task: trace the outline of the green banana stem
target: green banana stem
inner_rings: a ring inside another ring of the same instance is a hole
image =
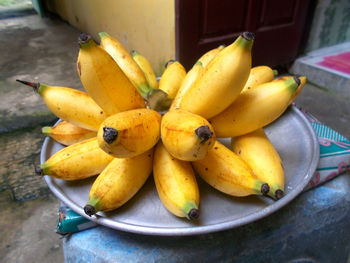
[[[91,36],[91,35],[85,33],[81,33],[79,36],[78,40],[80,47],[84,49],[89,47],[94,43],[95,43]]]
[[[52,127],[48,126],[44,126],[46,127],[42,127],[41,132],[42,130],[42,134],[47,135],[49,135],[51,133]]]
[[[153,89],[146,84],[140,84],[142,85],[138,85],[137,88],[138,91],[143,98],[147,100],[147,99],[152,92],[153,92]]]
[[[197,206],[194,202],[188,200],[182,209],[182,210],[184,214],[187,219],[192,220],[197,219],[199,216],[199,210]]]
[[[110,35],[108,33],[104,32],[99,32],[98,34],[101,39],[105,37],[109,37]]]
[[[93,197],[89,199],[89,200],[84,207],[84,211],[87,215],[91,217],[91,216],[95,214],[99,211],[101,210],[101,208],[99,202],[100,200],[97,198],[93,196]]]
[[[140,53],[134,50],[132,50],[131,53],[132,56],[134,57],[138,55],[140,55]]]

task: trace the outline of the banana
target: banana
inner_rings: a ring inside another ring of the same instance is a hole
[[[153,166],[153,174],[156,187],[160,199],[165,207],[173,214],[179,217],[185,217],[191,220],[199,218],[199,203],[200,201],[199,190],[195,176],[190,162],[181,161],[171,156],[160,141],[159,142],[156,147]]]
[[[203,54],[198,60],[199,61],[201,61],[203,67],[206,67],[209,63],[221,50],[225,48],[225,45],[220,45],[219,47],[212,49]]]
[[[300,82],[300,83],[295,93],[294,92],[294,96],[291,99],[290,103],[291,103],[298,97],[301,92],[303,88],[306,84],[307,82],[307,78],[304,76],[299,76]],[[288,75],[286,76],[282,76],[275,79],[272,81],[284,81],[292,76]]]
[[[214,188],[229,195],[238,197],[252,195],[266,195],[269,191],[269,185],[265,182],[257,178],[252,170],[246,162],[232,151],[218,141],[215,141],[214,148],[210,151],[206,157],[200,160],[192,162],[193,168],[201,177],[205,181]]]
[[[87,93],[79,90],[66,87],[51,86],[41,83],[36,83],[20,80],[15,80],[21,83],[32,87],[42,98],[46,105],[52,113],[63,120],[67,121],[82,128],[97,131],[100,125],[107,116],[107,114],[95,102]]]
[[[114,158],[109,164],[97,177],[90,190],[88,201],[84,207],[84,211],[87,215],[91,216],[100,211],[110,211],[118,208],[123,205],[133,197],[142,187],[151,173],[152,172],[153,148],[135,157],[124,158]]]
[[[270,82],[274,79],[275,75],[277,75],[277,71],[272,69],[267,66],[263,65],[261,66],[257,66],[252,68],[249,75],[248,79],[242,91],[243,92],[247,90],[251,89],[263,83]]]
[[[66,147],[53,154],[46,162],[35,168],[36,173],[42,175],[48,175],[60,179],[69,181],[74,180],[78,180],[87,178],[98,174],[112,161],[113,157],[102,151],[98,145],[97,138],[95,137]]]
[[[240,36],[230,45],[224,48],[209,64],[205,69],[201,77],[186,93],[183,97],[180,104],[180,108],[201,116],[208,119],[218,114],[231,104],[238,97],[248,78],[251,67],[251,51],[254,40],[254,33],[246,32]]]
[[[290,101],[300,83],[299,79],[295,77],[291,77],[285,81],[264,83],[253,89],[242,93],[237,99],[237,100],[221,113],[209,120],[214,128],[217,137],[234,137],[251,132],[264,126],[265,126],[278,118],[286,110],[290,103]]]
[[[184,95],[191,87],[194,83],[201,75],[203,71],[203,65],[201,61],[197,61],[195,65],[188,71],[171,105],[169,109],[170,110],[178,109],[181,101]]]
[[[170,154],[176,158],[185,161],[192,161],[201,159],[205,157],[210,149],[212,148],[216,137],[212,126],[207,120],[198,115],[181,110],[168,111],[162,118],[161,125],[161,135],[163,144]]]
[[[144,100],[137,90],[133,85],[128,78],[109,54],[103,49],[95,43],[93,39],[89,35],[82,33],[79,38],[80,49],[77,61],[77,69],[81,82],[88,93],[95,101],[109,116],[119,112],[137,108],[144,108],[145,104]]]
[[[232,150],[245,161],[251,167],[255,174],[259,179],[268,183],[270,188],[268,195],[276,199],[282,198],[284,194],[284,171],[281,159],[275,148],[264,132],[263,128],[259,129],[247,134],[232,138],[231,143]]]
[[[160,129],[161,115],[157,112],[151,109],[137,109],[121,112],[111,116],[104,120],[99,129],[97,135],[99,145],[101,149],[117,158],[122,158],[136,156],[152,148],[158,141],[160,137]]]
[[[143,98],[146,99],[149,92],[151,91],[144,73],[126,49],[119,41],[112,37],[106,32],[99,32],[100,40],[101,38],[100,45],[114,60],[129,79],[137,89]]]
[[[66,121],[62,121],[53,126],[54,127],[46,126],[42,128],[42,133],[45,135],[50,137],[56,141],[66,146],[74,144],[85,140],[97,136],[97,132],[85,129],[70,123]]]
[[[132,57],[134,60],[136,62],[143,72],[145,76],[149,86],[150,87],[153,89],[157,89],[158,87],[158,82],[156,76],[152,67],[151,64],[146,57],[142,55],[138,52],[134,50],[131,52]]]
[[[163,73],[159,82],[159,89],[163,90],[167,95],[168,93],[168,98],[171,99],[171,100],[175,98],[176,94],[180,87],[182,82],[186,75],[186,71],[184,67],[182,66],[180,62],[172,60],[171,60],[167,62],[166,67]]]

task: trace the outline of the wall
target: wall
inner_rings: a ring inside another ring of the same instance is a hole
[[[319,48],[326,47],[341,43],[350,41],[350,0],[318,0],[311,27],[310,35],[309,35],[306,47],[306,52],[314,50]]]
[[[105,31],[118,40],[130,51],[136,50],[147,57],[150,61],[158,77],[163,72],[166,61],[175,58],[175,13],[174,0],[94,0],[47,0],[45,4],[50,11],[56,13],[63,19],[83,32],[91,34],[97,42],[99,41],[98,32]]]

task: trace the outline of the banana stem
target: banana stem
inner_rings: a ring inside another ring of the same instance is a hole
[[[40,87],[40,83],[29,82],[27,81],[16,79],[16,81],[28,86],[32,87],[35,92],[39,92],[38,91]]]
[[[213,136],[213,132],[210,129],[208,125],[203,125],[199,127],[195,130],[195,132],[197,136],[201,141],[201,143],[204,143]]]
[[[117,139],[118,135],[118,130],[115,129],[110,127],[104,127],[103,130],[103,138],[106,143],[110,144],[112,143]]]
[[[263,183],[265,184],[262,184],[260,190],[262,194],[266,196],[268,193],[270,189],[269,185],[267,183]]]
[[[185,205],[182,210],[186,218],[190,219],[191,220],[197,219],[199,216],[199,210],[197,206],[194,202],[190,201],[187,201]]]
[[[91,217],[91,216],[95,214],[99,211],[100,211],[99,200],[99,199],[95,197],[91,197],[84,207],[84,211],[87,215]]]

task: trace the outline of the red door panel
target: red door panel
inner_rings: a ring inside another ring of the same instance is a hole
[[[191,68],[197,59],[207,51],[222,44],[229,45],[236,39],[238,35],[245,31],[249,31],[254,32],[256,36],[253,51],[253,65],[263,65],[275,66],[288,63],[294,60],[298,54],[305,27],[306,17],[310,3],[310,0],[207,0],[176,0],[176,57],[187,69]]]

